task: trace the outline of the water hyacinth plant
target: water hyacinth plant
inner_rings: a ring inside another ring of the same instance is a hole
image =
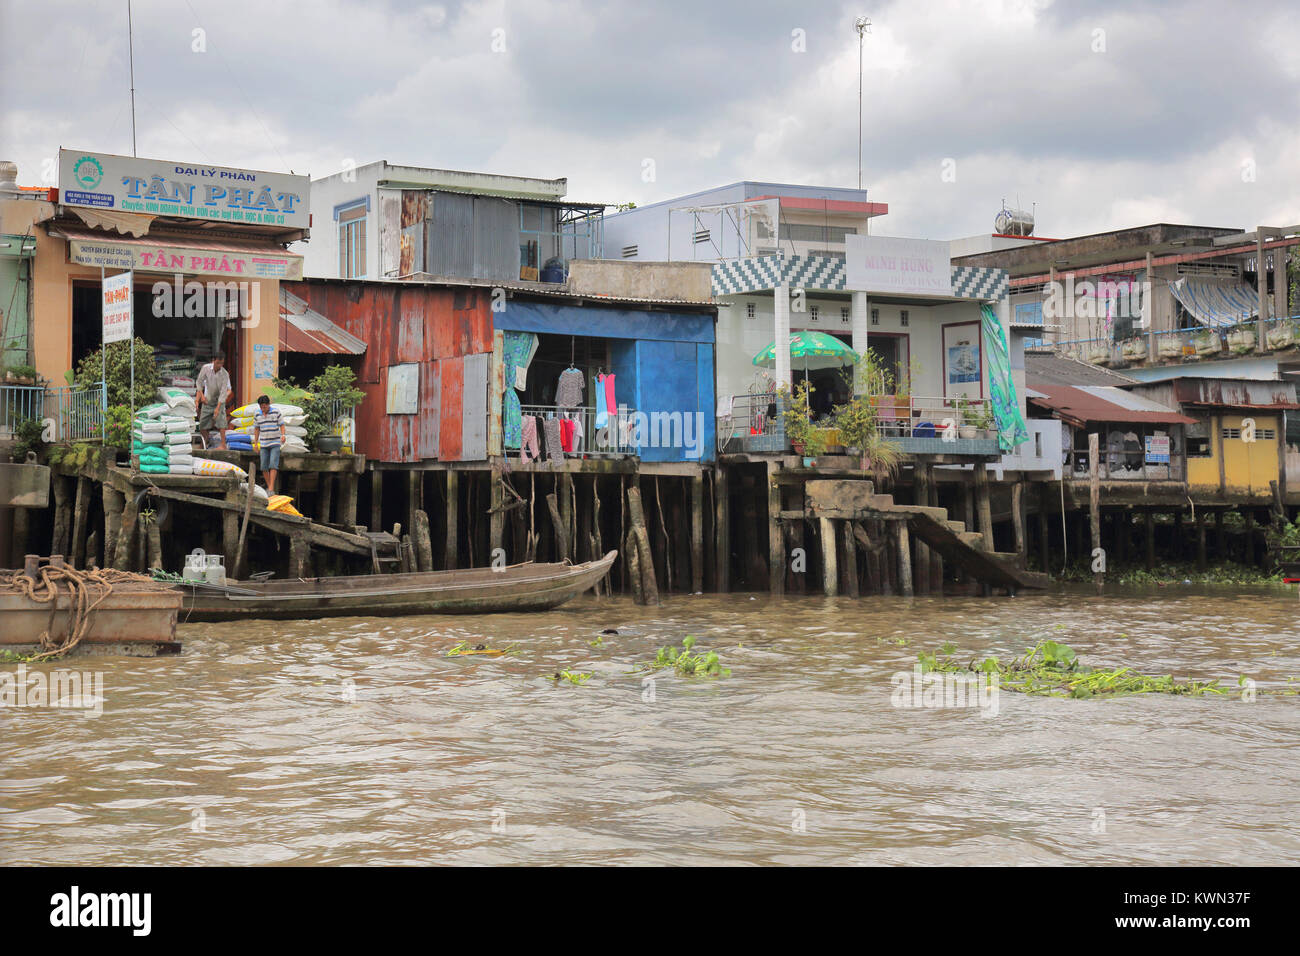
[[[691,653],[697,641],[693,636],[688,636],[683,640],[681,648],[671,646],[660,648],[654,660],[637,666],[637,671],[655,671],[668,668],[683,676],[704,677],[708,678],[729,677],[731,673],[730,669],[723,667],[716,652],[711,651],[706,654]]]
[[[946,643],[934,653],[920,653],[918,658],[922,671],[945,673],[980,672],[997,675],[1001,688],[1031,695],[1076,698],[1113,697],[1144,693],[1160,693],[1194,696],[1228,693],[1217,682],[1177,681],[1170,675],[1150,676],[1137,673],[1126,667],[1109,670],[1094,669],[1081,664],[1075,651],[1066,645],[1046,640],[1028,649],[1024,655],[1004,664],[996,656],[963,664],[952,657],[956,647]]]

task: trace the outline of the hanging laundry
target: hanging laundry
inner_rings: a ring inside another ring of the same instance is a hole
[[[541,457],[539,451],[537,417],[529,415],[522,418],[521,429],[521,450],[520,459],[525,462],[539,459]]]
[[[549,460],[563,460],[563,450],[561,441],[560,422],[557,418],[546,418],[543,423],[543,432],[546,444],[546,455]]]
[[[615,374],[608,374],[604,376],[603,383],[605,393],[606,407],[610,413],[616,413],[618,407],[615,395]]]
[[[604,384],[605,375],[599,374],[595,378],[596,385],[595,390],[595,403],[596,411],[595,424],[596,428],[605,428],[608,422],[608,408]]]
[[[571,453],[575,450],[574,441],[574,436],[576,429],[576,422],[572,419],[568,418],[564,418],[559,420],[560,428],[560,441],[562,450],[567,453]]]
[[[578,407],[582,404],[585,380],[583,373],[578,369],[570,367],[560,374],[557,386],[555,403],[557,407],[564,408]]]
[[[503,349],[504,379],[507,386],[503,391],[503,440],[506,448],[521,448],[521,409],[519,397],[516,392],[523,389],[526,383],[526,371],[539,342],[538,336],[530,332],[504,331],[503,336]]]

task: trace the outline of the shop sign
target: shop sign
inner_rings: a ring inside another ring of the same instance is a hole
[[[62,204],[237,224],[282,226],[288,229],[307,229],[310,223],[310,177],[271,172],[163,161],[60,148],[58,185]]]
[[[878,293],[949,297],[953,296],[949,244],[945,241],[909,239],[849,234],[845,237],[846,253],[846,289]]]
[[[1168,464],[1170,460],[1170,437],[1166,435],[1145,436],[1145,459],[1147,463],[1156,464]]]
[[[131,340],[133,333],[132,298],[132,272],[125,273],[104,278],[102,284],[102,343]]]
[[[69,241],[70,261],[83,265],[117,269],[131,269],[150,273],[211,275],[229,278],[298,280],[302,278],[302,257],[288,253],[219,251],[210,249],[179,246],[143,245],[105,240],[74,240]]]

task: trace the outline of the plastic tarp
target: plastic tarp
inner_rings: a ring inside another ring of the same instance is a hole
[[[989,379],[989,393],[997,429],[1000,450],[1005,453],[1010,452],[1029,438],[1027,425],[1020,411],[1012,378],[1008,347],[1001,324],[992,308],[982,304],[982,327],[986,353]]]
[[[1214,328],[1231,326],[1247,321],[1258,313],[1258,291],[1247,285],[1239,283],[1232,285],[1195,280],[1188,277],[1183,277],[1170,284],[1171,291],[1181,304],[1203,325]]]

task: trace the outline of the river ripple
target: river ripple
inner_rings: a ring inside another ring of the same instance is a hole
[[[1236,676],[1250,674],[1262,689],[1285,689],[1300,674],[1299,607],[1292,589],[1120,589],[1100,598],[1080,588],[1008,598],[835,599],[738,595],[670,598],[653,610],[589,597],[550,614],[376,619],[182,626],[185,653],[173,659],[79,659],[71,666],[104,671],[106,703],[97,719],[73,711],[0,709],[0,862],[49,864],[902,863],[1290,863],[1299,859],[1300,697],[1263,694],[1251,704],[1239,699]],[[1088,663],[1225,681],[1227,698],[1148,696],[1079,701],[1000,694],[998,714],[891,707],[891,675],[911,668],[917,652],[951,640],[963,654],[1014,653],[1044,636],[1070,643]],[[719,653],[734,674],[716,682],[657,675],[651,690],[631,667],[690,633]],[[511,657],[448,657],[445,651],[461,640],[518,647]],[[565,667],[594,674],[585,686],[557,685],[546,677]],[[590,645],[607,626],[621,632]]]

